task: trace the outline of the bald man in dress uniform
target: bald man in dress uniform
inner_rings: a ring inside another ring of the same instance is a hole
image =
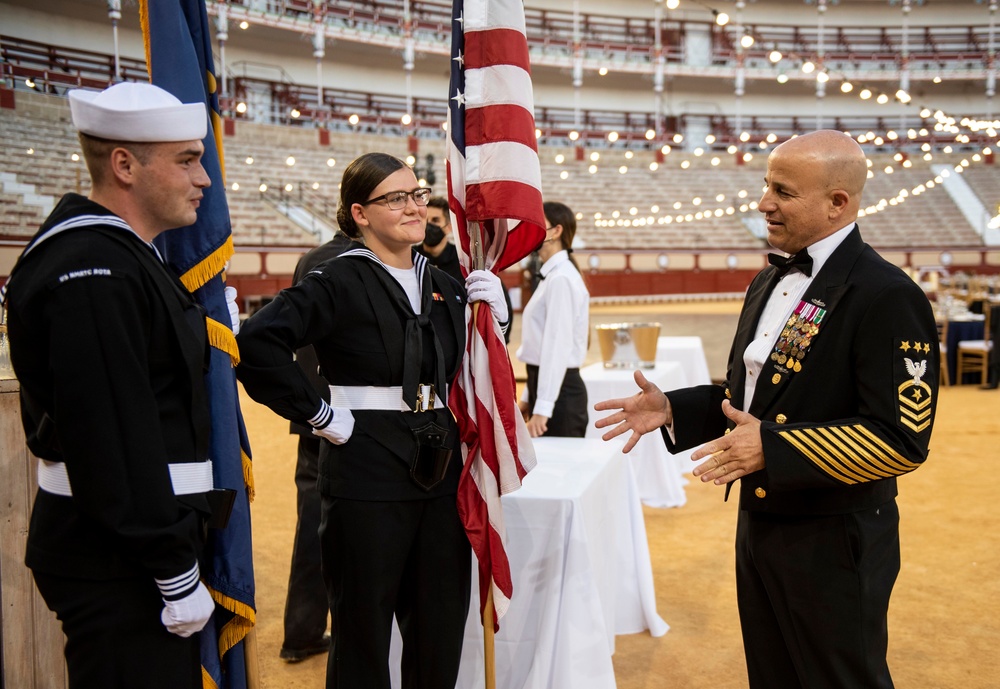
[[[863,242],[856,221],[867,174],[866,157],[858,144],[842,132],[818,131],[786,141],[770,153],[760,209],[766,216],[769,244],[783,252],[751,282],[739,319],[725,383],[663,393],[637,372],[638,395],[596,404],[596,409],[615,411],[596,425],[609,428],[605,440],[632,430],[626,451],[646,432],[660,429],[671,453],[705,444],[692,454],[696,476],[729,489],[740,480],[736,549],[737,592],[750,689],[890,689],[893,685],[886,659],[888,602],[900,565],[896,477],[917,469],[926,458],[937,399],[940,361],[935,322],[929,302],[915,282]]]

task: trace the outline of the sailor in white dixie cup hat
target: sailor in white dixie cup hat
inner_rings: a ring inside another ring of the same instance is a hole
[[[66,194],[21,255],[9,281],[7,295],[12,362],[21,386],[21,406],[28,447],[41,459],[25,557],[41,595],[63,624],[70,686],[107,688],[133,686],[192,689],[202,686],[198,634],[214,611],[213,599],[200,578],[199,560],[211,511],[208,496],[213,486],[209,447],[209,409],[203,376],[207,340],[204,316],[193,297],[163,263],[151,240],[162,232],[194,223],[202,194],[211,181],[201,163],[208,120],[204,103],[185,104],[159,87],[140,83],[119,83],[102,92],[70,91],[71,115],[93,183],[89,197]]]

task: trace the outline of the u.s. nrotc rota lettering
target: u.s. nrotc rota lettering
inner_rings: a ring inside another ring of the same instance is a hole
[[[106,276],[110,277],[112,274],[110,268],[92,268],[88,269],[71,271],[58,277],[58,283],[63,283],[69,280],[73,279],[97,276]]]

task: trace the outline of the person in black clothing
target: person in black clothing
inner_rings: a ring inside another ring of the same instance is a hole
[[[388,653],[394,615],[403,638],[402,675],[404,689],[453,689],[457,677],[470,594],[471,549],[458,513],[456,494],[462,467],[455,420],[447,405],[447,390],[457,377],[465,350],[467,302],[486,301],[503,328],[508,320],[498,277],[487,271],[472,271],[463,286],[412,249],[424,236],[429,189],[417,187],[415,173],[401,161],[383,153],[368,153],[353,161],[344,171],[338,217],[340,228],[357,242],[339,256],[320,265],[245,322],[238,339],[242,359],[236,373],[250,396],[290,420],[311,426],[322,439],[319,466],[322,569],[331,609],[332,624],[327,689],[389,689]],[[328,403],[294,362],[293,351],[312,344],[324,377],[331,383]]]
[[[320,496],[317,484],[320,447],[321,439],[312,434],[312,427],[290,422],[290,432],[299,436],[295,476],[297,496],[297,517],[284,614],[284,639],[279,654],[283,660],[293,663],[314,655],[328,651],[330,639],[326,633],[329,610],[326,591],[322,576],[319,535],[320,517]],[[292,284],[298,284],[306,274],[322,263],[339,255],[351,245],[351,239],[339,230],[331,240],[311,250],[302,256],[295,268]],[[329,384],[320,374],[318,361],[312,345],[296,350],[296,360],[302,370],[325,400],[329,401]]]
[[[893,684],[887,661],[887,609],[901,563],[897,478],[919,468],[927,458],[938,396],[940,353],[934,316],[927,297],[913,280],[863,242],[857,220],[867,173],[865,152],[843,132],[817,131],[788,140],[771,151],[759,210],[766,216],[769,243],[785,255],[773,254],[749,287],[738,322],[725,383],[662,392],[637,372],[638,395],[599,403],[594,408],[615,412],[596,423],[606,439],[631,431],[626,451],[646,432],[660,430],[671,453],[705,443],[692,454],[699,480],[730,488],[739,481],[739,507],[736,529],[736,588],[750,689],[891,689]]]
[[[427,258],[430,264],[447,273],[460,282],[465,282],[463,276],[456,246],[449,240],[452,232],[450,211],[446,197],[435,196],[429,200],[427,206],[427,224],[423,241],[415,250]],[[511,323],[513,323],[513,308],[507,287],[503,284],[503,293]],[[509,344],[511,330],[509,327],[504,333],[505,342]]]
[[[65,195],[20,256],[7,286],[11,359],[20,384],[23,422],[29,448],[40,458],[37,491],[31,517],[26,558],[41,596],[62,622],[70,687],[194,689],[202,686],[198,636],[216,606],[201,579],[199,564],[210,507],[209,409],[203,374],[208,347],[204,312],[166,265],[151,242],[161,232],[195,223],[200,198],[211,180],[201,164],[208,119],[204,103],[183,104],[164,90],[149,84],[123,82],[99,93],[76,90],[69,93],[71,113],[92,182],[91,196]]]

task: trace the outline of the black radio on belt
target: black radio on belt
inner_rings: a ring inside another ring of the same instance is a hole
[[[411,477],[416,484],[425,490],[429,491],[439,484],[444,478],[452,452],[447,443],[448,431],[435,423],[431,422],[412,431],[416,440],[416,448],[411,465]]]

